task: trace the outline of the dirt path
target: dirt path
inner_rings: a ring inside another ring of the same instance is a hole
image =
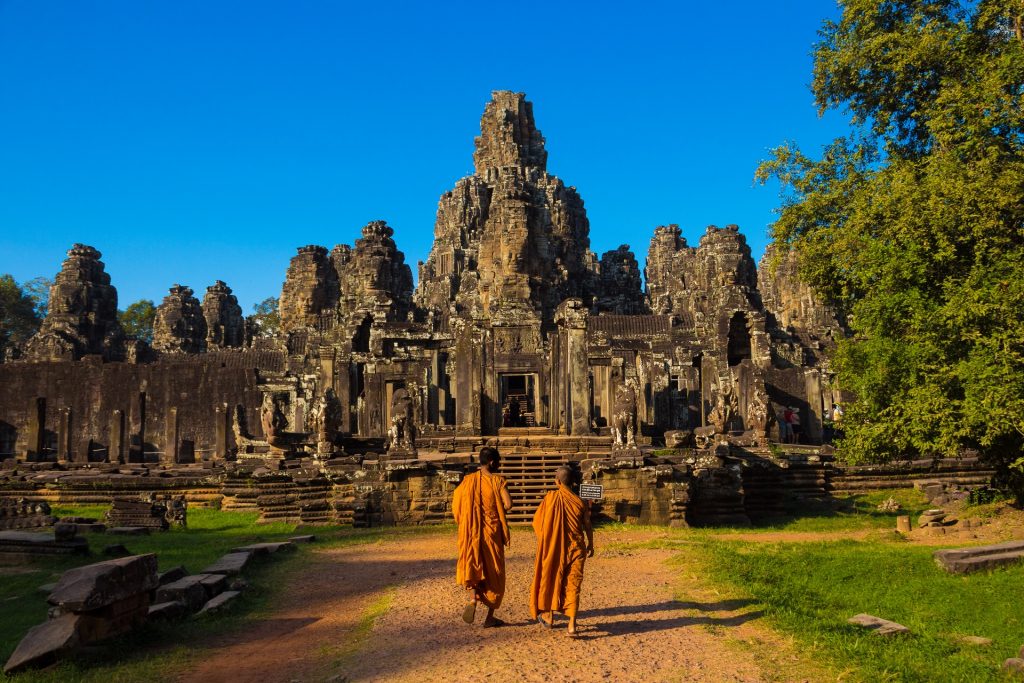
[[[758,622],[761,615],[755,604],[713,592],[684,567],[671,567],[669,550],[624,550],[620,544],[656,537],[656,532],[598,532],[598,555],[588,562],[580,620],[581,636],[574,641],[565,635],[564,619],[550,632],[528,621],[528,585],[532,570],[533,533],[517,529],[508,559],[509,588],[499,614],[509,625],[486,630],[460,622],[463,593],[453,582],[454,533],[399,536],[376,544],[320,551],[285,588],[273,617],[210,646],[211,652],[179,680],[191,683],[218,681],[273,683],[280,681],[577,681],[729,681],[808,680],[808,666],[799,663],[786,643]]]

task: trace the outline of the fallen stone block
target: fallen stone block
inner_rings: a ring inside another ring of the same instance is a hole
[[[47,665],[55,661],[63,654],[78,646],[79,642],[75,615],[67,614],[57,618],[49,620],[29,630],[5,664],[4,674],[12,674],[31,667]]]
[[[223,556],[213,564],[203,570],[204,574],[222,574],[233,575],[241,573],[242,569],[247,565],[253,553],[236,549],[236,550]]]
[[[873,630],[876,635],[885,636],[889,636],[899,634],[910,633],[909,629],[903,625],[868,614],[862,613],[848,619],[849,623]]]
[[[184,602],[178,601],[169,601],[151,605],[148,610],[148,614],[147,618],[150,620],[172,620],[181,618],[188,613],[188,607]]]
[[[233,549],[233,552],[246,552],[261,556],[270,554],[274,554],[280,551],[294,551],[296,548],[295,544],[289,541],[278,542],[258,543]]]
[[[214,597],[227,589],[228,583],[228,576],[223,574],[207,574],[205,578],[200,581],[206,591],[207,598]]]
[[[188,571],[183,565],[179,565],[159,574],[159,585],[162,586],[179,580],[189,575]]]
[[[304,535],[291,537],[287,540],[292,543],[311,543],[316,541],[316,536],[311,534],[309,535]]]
[[[998,544],[957,549],[949,549],[936,551],[933,556],[938,565],[950,573],[961,574],[1017,563],[1024,559],[1024,540],[1016,540]]]
[[[960,636],[956,639],[963,643],[976,646],[988,646],[992,644],[992,639],[984,637],[969,635],[964,636]]]
[[[188,576],[166,585],[159,587],[156,593],[155,599],[156,603],[175,601],[183,602],[192,612],[197,610],[207,601],[207,593],[202,581],[207,577],[206,573]]]
[[[47,601],[64,612],[82,612],[95,610],[139,594],[146,594],[158,586],[157,559],[155,554],[145,554],[110,560],[80,567],[64,572]]]
[[[65,541],[58,541],[53,533],[17,531],[0,531],[0,562],[29,562],[38,558],[58,555],[89,554],[89,545],[86,539],[79,537],[75,537]]]
[[[1024,676],[1024,658],[1007,658],[1002,665],[1002,671],[1020,676]]]
[[[225,591],[215,596],[206,603],[198,613],[200,615],[218,611],[229,604],[241,594],[237,591]]]
[[[56,582],[53,582],[41,585],[37,589],[38,592],[48,595],[53,591],[56,586]]]

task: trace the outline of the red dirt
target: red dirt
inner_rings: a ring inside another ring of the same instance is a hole
[[[499,615],[508,625],[494,629],[480,629],[484,610],[480,609],[475,626],[460,621],[463,591],[454,584],[454,533],[398,536],[376,544],[320,551],[287,585],[277,599],[273,617],[211,645],[212,652],[179,679],[191,683],[214,681],[273,683],[280,681],[586,681],[679,680],[724,681],[804,680],[814,668],[794,655],[792,648],[759,621],[761,614],[754,603],[713,592],[685,566],[668,566],[671,551],[608,549],[609,543],[640,542],[664,535],[658,532],[597,532],[598,555],[587,563],[577,640],[566,636],[564,617],[551,632],[528,620],[528,594],[534,538],[528,529],[516,529],[508,559],[508,592]],[[390,595],[390,607],[361,638],[357,626],[367,608]]]

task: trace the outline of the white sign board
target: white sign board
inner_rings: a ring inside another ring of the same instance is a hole
[[[594,484],[580,484],[580,498],[586,500],[599,500],[603,498],[603,486]]]

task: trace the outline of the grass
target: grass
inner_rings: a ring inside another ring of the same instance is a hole
[[[875,541],[843,541],[769,544],[706,538],[687,549],[687,557],[703,564],[717,583],[757,601],[773,625],[802,644],[813,658],[845,673],[843,680],[882,681],[1000,681],[999,667],[1005,658],[1015,656],[1024,639],[1024,614],[1020,609],[1020,588],[1024,583],[1024,565],[964,576],[949,575],[937,567],[932,558],[933,548]],[[884,639],[845,622],[849,617],[864,612],[899,622],[912,630],[911,635]],[[958,636],[984,636],[994,640],[991,646],[981,647],[960,642]]]
[[[298,552],[258,561],[244,572],[250,586],[230,608],[216,615],[168,623],[152,623],[77,656],[74,661],[39,671],[30,671],[9,678],[20,683],[64,683],[68,681],[111,683],[164,679],[184,671],[211,637],[250,625],[272,611],[277,588],[291,578],[309,556],[310,548],[300,544]],[[100,553],[105,545],[122,543],[133,553],[157,552],[161,571],[182,564],[194,574],[234,547],[255,542],[281,540],[307,531],[285,523],[257,524],[257,513],[200,509],[189,510],[189,527],[143,536],[88,535],[93,556],[44,561],[24,567],[0,569],[0,663],[5,662],[29,628],[46,620],[46,594],[38,590],[38,586],[56,581],[63,572],[73,567],[107,559]],[[315,548],[335,547],[377,541],[386,536],[436,531],[433,527],[357,530],[345,527],[318,527],[312,531],[318,538]],[[55,507],[54,515],[65,516],[101,517],[105,507]]]

